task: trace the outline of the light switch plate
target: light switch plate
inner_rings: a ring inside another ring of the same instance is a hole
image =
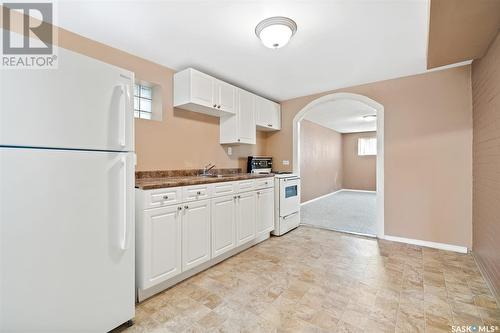
[[[228,155],[232,155],[232,147],[228,147],[227,151]]]

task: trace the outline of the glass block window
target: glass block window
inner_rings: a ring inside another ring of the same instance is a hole
[[[137,118],[148,119],[152,119],[152,111],[153,91],[152,87],[147,86],[139,84],[134,84],[134,116]]]

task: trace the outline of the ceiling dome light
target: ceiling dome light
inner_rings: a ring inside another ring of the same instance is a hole
[[[258,24],[255,29],[255,33],[266,47],[275,49],[280,48],[286,45],[297,30],[297,26],[295,22],[291,19],[286,17],[280,17],[278,16],[265,19]]]
[[[363,116],[363,120],[369,122],[367,121],[372,121],[376,119],[377,116],[374,114],[372,115],[367,115]]]

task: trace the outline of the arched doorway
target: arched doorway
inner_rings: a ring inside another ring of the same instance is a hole
[[[309,103],[296,114],[293,121],[293,172],[300,175],[300,123],[308,113],[316,107],[324,103],[328,103],[333,101],[346,100],[350,100],[360,102],[367,105],[376,110],[377,116],[377,146],[376,169],[376,201],[377,237],[382,238],[384,235],[384,107],[379,103],[365,96],[351,93],[333,93],[318,98]]]

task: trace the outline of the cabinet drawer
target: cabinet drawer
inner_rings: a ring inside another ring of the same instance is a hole
[[[177,204],[182,202],[182,192],[181,188],[177,187],[175,188],[165,188],[145,191],[145,195],[144,208],[146,209],[159,207]]]
[[[195,185],[183,187],[183,202],[207,199],[211,197],[211,186],[207,184],[203,184],[201,185]]]
[[[262,189],[272,187],[274,186],[274,178],[272,177],[267,177],[269,178],[257,179],[255,181],[255,189]]]
[[[245,180],[239,181],[237,182],[238,186],[237,192],[244,192],[253,190],[255,187],[255,180],[253,179],[249,179],[251,180]]]
[[[219,183],[215,183],[213,184],[212,193],[214,197],[217,196],[230,195],[236,193],[237,191],[235,182],[223,182]]]

